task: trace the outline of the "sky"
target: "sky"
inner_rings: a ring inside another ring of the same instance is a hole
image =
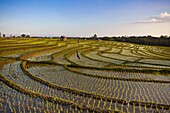
[[[0,31],[2,34],[13,35],[20,35],[24,33],[33,36],[62,36],[60,35],[79,37],[89,37],[95,34],[99,36],[126,36],[124,35],[133,36],[137,36],[150,35],[155,36],[166,35],[170,36],[170,0],[0,0]]]

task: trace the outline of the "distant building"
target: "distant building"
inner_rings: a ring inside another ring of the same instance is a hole
[[[60,39],[62,41],[66,41],[67,39],[67,37],[65,36],[61,36]]]

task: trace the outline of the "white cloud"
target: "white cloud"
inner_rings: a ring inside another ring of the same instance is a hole
[[[161,13],[159,16],[153,17],[151,17],[145,20],[141,20],[141,21],[135,23],[161,23],[170,22],[170,14],[166,12]]]
[[[161,18],[170,17],[170,14],[169,14],[166,12],[162,13],[160,15]]]

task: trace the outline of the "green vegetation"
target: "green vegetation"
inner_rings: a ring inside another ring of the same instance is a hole
[[[0,88],[0,112],[63,112],[67,113],[74,112],[84,112],[82,113],[91,112],[104,112],[108,113],[117,112],[125,112],[129,113],[134,112],[168,112],[170,109],[170,96],[169,92],[170,82],[170,47],[150,46],[119,42],[99,40],[69,39],[63,41],[59,39],[53,39],[23,38],[0,38]],[[93,37],[96,39],[97,35]]]
[[[129,36],[115,37],[104,37],[101,39],[106,40],[116,41],[123,42],[127,42],[139,44],[149,45],[162,46],[166,46],[170,47],[170,37],[166,36],[154,37],[150,35],[146,36],[137,36],[139,37],[135,36],[131,36],[127,37]]]

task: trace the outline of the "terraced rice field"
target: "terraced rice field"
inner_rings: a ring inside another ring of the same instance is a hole
[[[1,38],[0,41],[0,113],[31,113],[35,112],[40,113],[79,113],[104,112],[109,113],[113,112],[138,113],[146,112],[159,113],[168,113],[170,110],[170,48],[168,47],[150,46],[108,41],[97,40],[69,39],[66,41],[61,41],[58,39],[39,39],[35,38],[25,39],[5,39]]]

